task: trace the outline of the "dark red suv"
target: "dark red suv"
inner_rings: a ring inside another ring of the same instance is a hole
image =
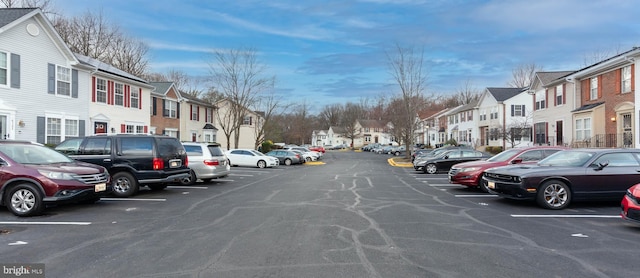
[[[30,216],[40,214],[44,208],[46,203],[86,202],[90,203],[98,201],[103,194],[107,194],[112,190],[110,176],[105,168],[97,165],[76,161],[54,150],[39,144],[23,141],[0,141],[0,199],[1,204],[5,206],[14,214],[18,216]]]
[[[482,175],[484,171],[490,168],[522,163],[534,163],[556,152],[567,149],[566,147],[558,146],[536,146],[534,147],[525,147],[506,150],[486,160],[461,163],[454,165],[449,171],[448,176],[450,183],[459,184],[471,187],[478,187],[488,193],[488,189],[482,184]]]

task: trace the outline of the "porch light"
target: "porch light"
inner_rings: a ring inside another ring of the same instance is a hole
[[[614,122],[616,121],[616,117],[611,117],[611,121]]]

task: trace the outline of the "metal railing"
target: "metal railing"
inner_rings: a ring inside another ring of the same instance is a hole
[[[616,134],[598,134],[584,140],[575,140],[571,143],[571,147],[576,148],[633,148],[633,133],[618,133]]]

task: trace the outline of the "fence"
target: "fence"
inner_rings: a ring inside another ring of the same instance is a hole
[[[574,140],[571,145],[571,147],[576,148],[633,148],[633,137],[632,133],[622,133],[620,134],[601,134],[595,135],[585,140]]]

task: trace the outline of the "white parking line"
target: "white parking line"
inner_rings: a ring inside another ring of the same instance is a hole
[[[621,216],[619,215],[516,215],[512,214],[511,217],[518,218],[621,218]]]
[[[136,198],[102,198],[99,200],[110,201],[151,201],[162,202],[167,200],[165,199],[154,199]]]
[[[167,186],[167,188],[184,189],[208,189],[208,187],[189,186]]]
[[[455,197],[466,198],[483,197],[499,197],[498,195],[488,194],[469,194],[465,195],[454,195]]]
[[[255,175],[243,174],[230,174],[230,176],[241,176],[248,177],[252,177]]]
[[[0,224],[9,225],[89,225],[93,223],[91,222],[31,222],[11,221],[1,221]]]

